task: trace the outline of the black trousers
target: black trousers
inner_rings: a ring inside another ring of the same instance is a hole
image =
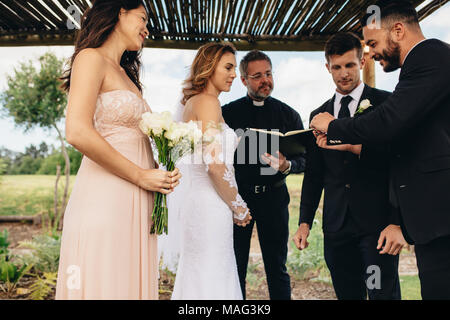
[[[240,227],[234,224],[234,247],[238,270],[241,287],[244,299],[246,296],[246,278],[250,247],[251,236],[254,224],[256,223],[258,234],[267,280],[270,298],[274,300],[289,300],[291,296],[290,278],[287,272],[286,263],[288,248],[289,229],[288,225],[289,221],[289,216],[288,205],[290,200],[287,186],[284,185],[276,189],[271,190],[267,192],[258,194],[249,194],[244,191],[240,194],[247,203],[253,218],[250,224],[245,227]]]
[[[331,274],[332,280],[336,295],[339,300],[366,300],[368,295],[370,300],[400,300],[401,298],[398,270],[399,256],[394,256],[386,254],[381,255],[377,249],[377,244],[379,236],[379,232],[368,233],[361,230],[356,224],[348,211],[343,225],[339,231],[331,233],[324,233],[324,257]]]
[[[436,239],[426,244],[415,244],[415,250],[421,286],[421,291],[422,299],[427,300],[445,300],[450,299],[450,236],[444,236]]]

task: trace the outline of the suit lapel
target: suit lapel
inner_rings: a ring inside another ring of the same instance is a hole
[[[332,115],[334,115],[334,104],[336,95],[334,95],[329,101],[326,106],[325,110],[323,111],[330,113]]]

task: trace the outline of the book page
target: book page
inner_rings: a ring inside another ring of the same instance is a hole
[[[297,134],[305,132],[311,131],[314,129],[303,129],[305,130],[300,130],[290,131],[284,134],[284,136],[288,136]]]
[[[280,136],[284,136],[284,134],[278,131],[270,131],[262,129],[250,128],[249,129],[249,130],[263,133],[274,135]]]
[[[249,130],[250,130],[263,133],[280,136],[288,136],[297,134],[305,132],[312,131],[313,129],[298,130],[290,131],[284,134],[278,131],[271,131],[260,129],[253,128],[249,128]]]

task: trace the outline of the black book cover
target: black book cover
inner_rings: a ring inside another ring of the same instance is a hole
[[[278,131],[271,131],[260,129],[248,128],[248,130],[254,131],[260,134],[265,134],[279,137],[279,150],[284,156],[289,158],[298,156],[304,153],[308,142],[310,139],[314,139],[313,129],[300,130],[290,131],[284,134]]]

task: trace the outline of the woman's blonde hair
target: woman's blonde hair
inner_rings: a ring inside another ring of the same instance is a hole
[[[200,47],[192,64],[189,77],[183,82],[183,97],[181,102],[184,106],[190,98],[204,91],[209,79],[213,74],[220,60],[225,53],[229,52],[236,55],[236,49],[233,44],[225,42],[216,43],[215,42],[206,44]]]

